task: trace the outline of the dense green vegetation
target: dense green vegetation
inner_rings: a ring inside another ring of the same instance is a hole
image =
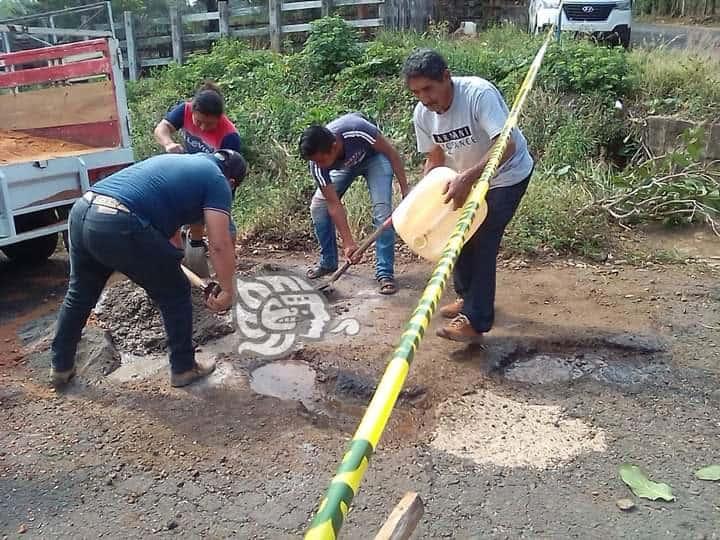
[[[346,111],[361,110],[374,118],[405,154],[411,176],[418,177],[421,159],[415,151],[411,118],[414,102],[397,73],[410,50],[423,45],[439,49],[446,57],[455,75],[479,75],[495,82],[510,102],[542,40],[512,28],[490,29],[475,39],[453,40],[440,31],[424,34],[385,34],[361,47],[354,32],[336,18],[320,20],[302,50],[284,55],[253,49],[239,41],[218,42],[209,54],[195,55],[184,66],[173,65],[129,87],[134,143],[139,158],[158,152],[151,136],[153,127],[171,105],[190,95],[201,80],[211,78],[225,91],[228,113],[240,130],[253,171],[238,193],[235,212],[239,228],[248,235],[295,243],[312,238],[307,207],[314,187],[304,163],[298,158],[296,146],[300,132],[312,122],[325,122]],[[548,250],[589,255],[602,249],[614,238],[613,215],[605,205],[593,203],[631,190],[634,183],[651,181],[654,175],[669,175],[688,154],[680,148],[678,158],[655,162],[651,168],[638,166],[643,157],[639,152],[641,117],[649,112],[680,115],[698,120],[716,112],[720,103],[720,62],[681,54],[631,52],[565,39],[550,49],[537,84],[520,121],[538,163],[534,180],[506,239],[505,249],[523,252]],[[357,230],[368,228],[367,194],[359,181],[346,196],[352,226]],[[624,218],[624,222],[660,219],[673,222],[702,219],[703,213],[665,216],[640,212]],[[706,207],[720,209],[720,199],[713,199],[713,176],[699,180],[710,195]],[[620,99],[630,115],[619,113],[614,104]]]

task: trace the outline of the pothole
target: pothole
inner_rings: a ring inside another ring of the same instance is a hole
[[[553,353],[535,353],[524,359],[516,360],[504,370],[504,378],[515,381],[531,384],[545,384],[570,381],[588,377],[602,383],[621,385],[641,385],[670,371],[666,365],[655,362],[646,357],[636,358],[624,358],[616,352],[608,351],[601,352]]]
[[[560,465],[586,452],[604,452],[607,448],[605,432],[576,418],[563,417],[561,406],[530,403],[501,396],[487,390],[481,390],[476,393],[443,402],[437,409],[438,424],[431,444],[435,448],[464,459],[469,459],[478,464],[488,464],[504,467],[525,467],[545,469]]]
[[[665,343],[656,336],[627,333],[605,334],[599,333],[592,335],[553,338],[547,339],[506,339],[488,344],[481,353],[485,362],[499,373],[506,380],[529,384],[542,384],[565,383],[582,379],[618,386],[633,387],[671,383],[674,377],[670,363],[671,355]]]
[[[315,408],[315,403],[319,397],[316,385],[316,371],[308,365],[302,362],[290,360],[267,363],[251,372],[250,377],[250,386],[253,391],[259,394],[273,397],[284,400],[299,401],[309,409]]]

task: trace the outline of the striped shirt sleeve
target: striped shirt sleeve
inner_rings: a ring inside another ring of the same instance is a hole
[[[343,133],[342,135],[345,140],[354,138],[359,139],[367,143],[371,146],[375,144],[376,140],[376,136],[372,135],[366,131],[358,130],[354,130],[352,131],[348,131]]]
[[[311,161],[309,165],[311,174],[317,185],[322,188],[332,183],[329,171],[318,166],[315,162]]]

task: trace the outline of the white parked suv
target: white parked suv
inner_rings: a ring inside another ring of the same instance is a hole
[[[631,9],[633,0],[619,0],[611,3],[605,0],[529,0],[529,30],[534,33],[540,32],[546,27],[552,24],[560,24],[561,31],[587,33],[602,39],[615,38],[626,50],[629,46],[632,21]]]

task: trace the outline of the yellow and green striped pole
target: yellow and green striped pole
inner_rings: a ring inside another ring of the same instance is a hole
[[[401,337],[400,342],[391,359],[331,484],[305,537],[306,540],[336,540],[353,498],[357,492],[362,478],[386,425],[404,383],[412,361],[437,306],[447,280],[460,253],[473,220],[489,188],[489,181],[495,174],[507,145],[512,130],[517,124],[520,111],[532,87],[553,34],[551,28],[527,74],[518,92],[507,120],[494,146],[489,160],[480,179],[473,188],[464,206],[455,228]]]

